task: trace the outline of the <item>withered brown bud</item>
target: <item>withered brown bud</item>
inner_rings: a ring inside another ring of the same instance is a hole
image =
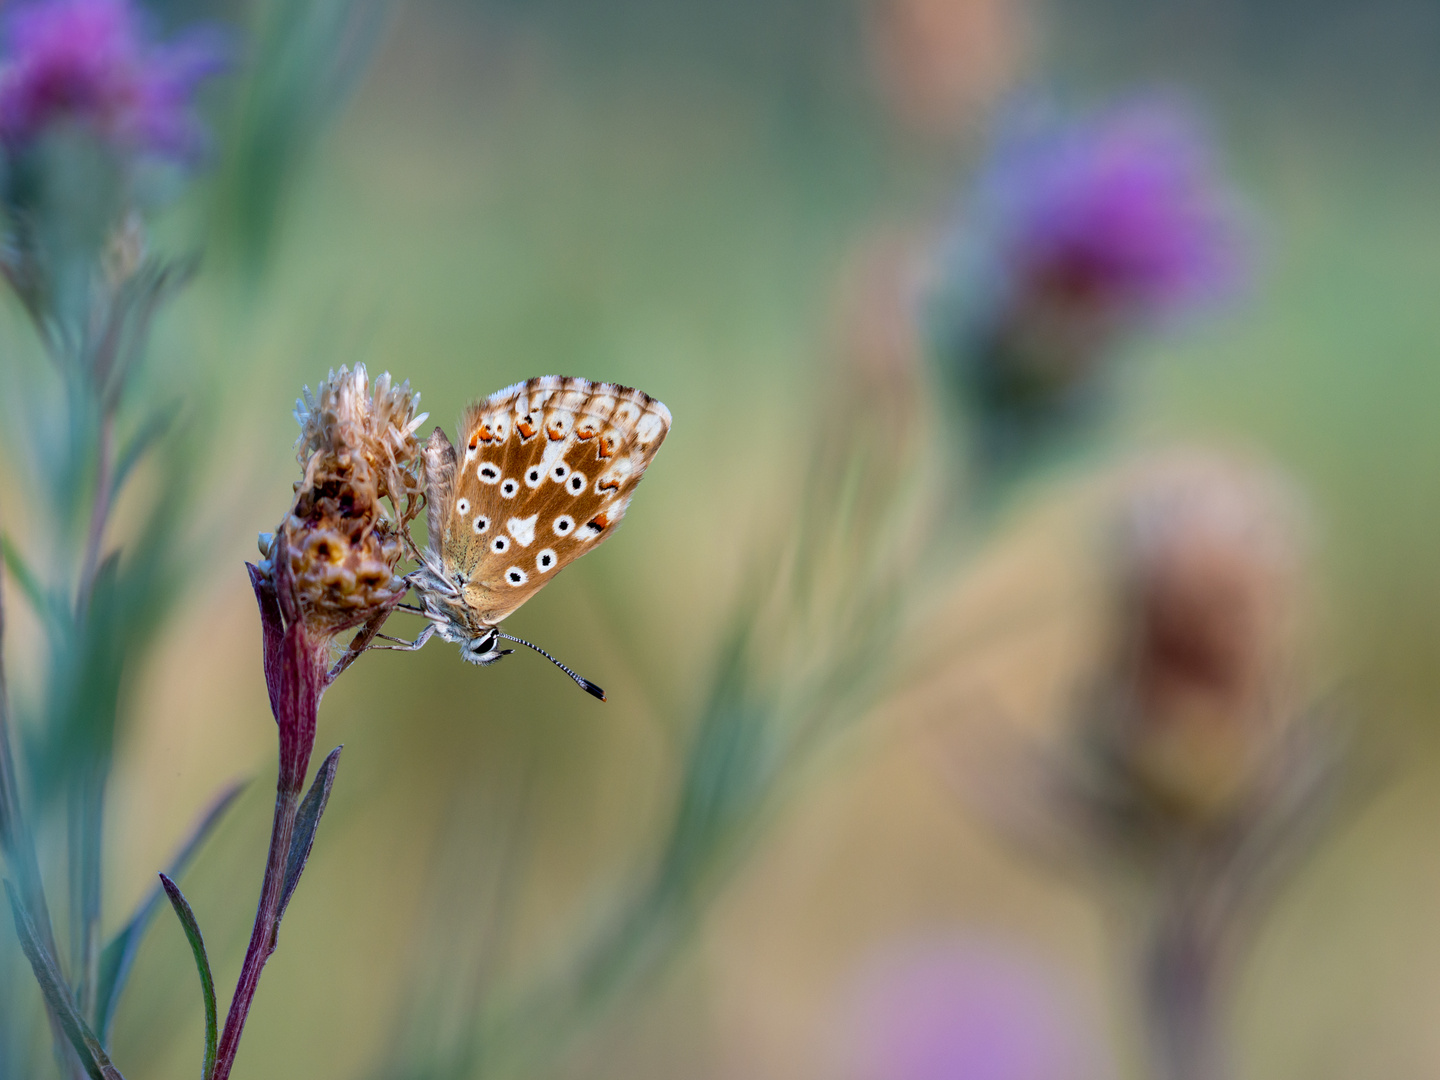
[[[1288,709],[1291,640],[1297,596],[1299,545],[1294,500],[1276,477],[1220,459],[1195,457],[1162,463],[1143,474],[1127,495],[1120,515],[1117,566],[1120,634],[1105,696],[1113,712],[1116,761],[1145,794],[1168,810],[1195,819],[1209,819],[1238,804],[1258,783]]]

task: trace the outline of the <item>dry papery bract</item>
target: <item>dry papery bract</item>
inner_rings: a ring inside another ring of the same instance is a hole
[[[321,632],[336,633],[365,621],[376,610],[401,598],[407,586],[394,572],[406,551],[406,529],[419,510],[423,486],[419,471],[421,447],[414,434],[427,415],[415,413],[420,398],[406,382],[394,386],[388,373],[379,376],[371,389],[364,365],[357,364],[353,372],[342,366],[312,395],[308,389],[294,411],[301,428],[297,456],[305,474],[295,487],[295,502],[279,528],[288,549],[296,596],[305,621]],[[262,544],[267,572],[279,537],[263,536]]]

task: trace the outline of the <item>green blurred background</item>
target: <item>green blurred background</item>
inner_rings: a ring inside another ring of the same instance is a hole
[[[1315,544],[1311,638],[1317,686],[1341,694],[1361,751],[1384,781],[1287,890],[1246,968],[1235,1018],[1242,1077],[1279,1080],[1440,1075],[1440,752],[1439,579],[1440,335],[1440,6],[1416,2],[932,0],[468,3],[414,0],[389,10],[375,60],[282,211],[269,270],[250,287],[219,257],[159,332],[160,364],[196,371],[213,398],[195,529],[207,553],[201,575],[149,667],[137,679],[114,792],[107,882],[111,911],[126,911],[217,786],[236,775],[258,778],[184,880],[223,988],[231,987],[248,934],[266,839],[274,738],[260,675],[257,619],[240,562],[286,509],[293,475],[291,401],[343,362],[410,379],[447,430],[469,400],[527,376],[555,372],[633,384],[668,403],[676,425],[617,541],[574,567],[507,624],[608,688],[600,707],[531,655],[480,671],[445,646],[366,657],[322,705],[319,749],[347,745],[330,810],[252,1012],[236,1076],[372,1077],[465,1018],[435,1014],[421,986],[444,986],[443,1000],[561,963],[648,860],[675,789],[677,763],[746,562],[785,518],[848,326],[845,285],[868,250],[895,235],[925,240],[948,209],[993,106],[1015,87],[1052,84],[1088,101],[1159,84],[1187,89],[1206,103],[1262,230],[1255,300],[1143,351],[1108,445],[1030,485],[933,617],[953,651],[921,647],[900,692],[811,770],[676,962],[610,1007],[533,1076],[798,1078],[844,1076],[837,1049],[846,983],[875,948],[916,935],[979,933],[1017,942],[1066,974],[1123,1075],[1139,1075],[1133,1019],[1102,908],[1087,893],[1019,859],[967,816],[934,755],[934,727],[961,723],[952,688],[981,684],[1029,722],[1054,718],[1087,648],[1083,594],[1095,557],[1070,526],[1086,517],[1085,478],[1115,462],[1177,443],[1237,446],[1274,457],[1308,493]],[[118,1021],[115,1055],[132,1077],[193,1076],[202,1019],[183,936],[165,919],[150,930]],[[995,638],[964,632],[994,608],[1037,607],[1051,614]]]

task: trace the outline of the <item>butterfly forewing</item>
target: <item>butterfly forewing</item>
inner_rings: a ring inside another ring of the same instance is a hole
[[[434,486],[430,520],[432,551],[437,543],[446,577],[459,580],[464,601],[481,623],[492,626],[510,614],[571,561],[602,543],[618,526],[638,482],[668,433],[672,418],[664,405],[636,389],[551,375],[516,384],[469,408],[461,422],[460,439],[449,460],[433,438],[426,452],[428,469],[433,455],[440,484]]]

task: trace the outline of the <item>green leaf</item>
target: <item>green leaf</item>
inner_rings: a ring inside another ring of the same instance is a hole
[[[0,535],[0,554],[26,599],[36,613],[45,616],[50,612],[50,605],[38,578],[25,561],[8,537]]]
[[[100,1042],[81,1016],[55,959],[44,947],[30,918],[10,881],[6,878],[4,885],[22,948],[30,963],[49,1010],[59,1023],[79,1058],[88,1076],[95,1080],[125,1080],[108,1058]]]
[[[160,873],[160,881],[181,923],[192,951],[201,983],[205,1009],[205,1053],[201,1080],[208,1080],[214,1070],[218,1040],[217,1006],[213,979],[202,935],[191,908],[178,887],[166,874]]]
[[[163,895],[162,888],[158,885],[140,905],[128,923],[108,943],[101,956],[96,1009],[95,1026],[105,1041],[109,1040],[118,1000],[127,980],[142,937]],[[166,876],[176,878],[181,875],[197,851],[245,786],[244,781],[227,788],[211,805],[167,869]]]
[[[322,763],[298,811],[290,845],[281,897],[276,917],[276,931],[309,857],[318,823],[328,801],[343,746],[337,746]]]
[[[155,410],[130,439],[118,458],[111,484],[112,492],[117,493],[122,489],[129,474],[147,452],[169,429],[180,411],[180,403],[177,399]]]

